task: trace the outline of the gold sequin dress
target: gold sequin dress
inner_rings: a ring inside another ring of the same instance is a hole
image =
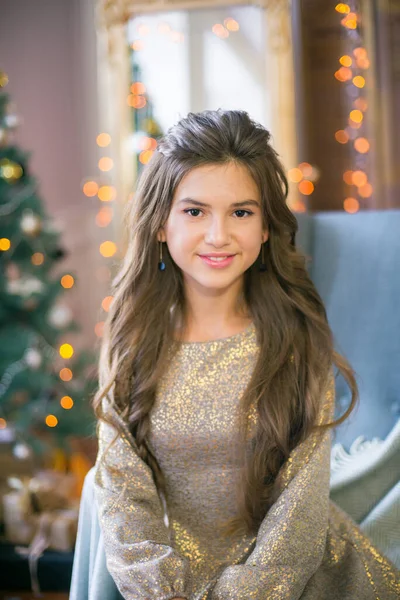
[[[265,516],[256,537],[224,538],[218,533],[219,525],[235,512],[235,479],[239,472],[234,450],[237,439],[239,399],[249,381],[258,353],[256,327],[252,324],[243,331],[230,337],[206,342],[186,342],[182,344],[167,373],[159,383],[155,405],[152,410],[149,443],[164,473],[169,505],[159,499],[150,468],[138,456],[135,442],[128,429],[114,409],[107,407],[109,415],[124,427],[124,433],[100,461],[107,445],[115,436],[115,429],[101,421],[98,426],[99,451],[95,469],[95,492],[108,569],[124,599],[131,600],[170,600],[176,597],[194,600],[397,600],[400,596],[400,574],[393,564],[376,549],[351,518],[329,499],[331,432],[318,437],[313,435],[296,447],[282,469],[280,496]],[[321,403],[320,423],[334,418],[334,381],[333,372]]]

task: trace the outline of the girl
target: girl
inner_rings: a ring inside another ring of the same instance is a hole
[[[349,416],[359,399],[353,368],[334,350],[332,334],[321,298],[307,274],[304,256],[295,248],[297,220],[286,204],[288,182],[267,130],[251,120],[245,111],[217,111],[190,114],[167,132],[140,178],[137,191],[126,212],[129,242],[121,268],[113,283],[113,302],[105,327],[99,367],[100,386],[93,403],[98,420],[99,451],[95,467],[95,491],[108,568],[123,598],[131,600],[296,600],[393,600],[400,595],[400,577],[396,568],[374,548],[350,517],[329,499],[331,430]],[[348,410],[334,422],[335,384],[334,363],[351,388],[352,398]]]

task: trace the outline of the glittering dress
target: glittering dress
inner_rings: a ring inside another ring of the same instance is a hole
[[[170,600],[176,597],[194,600],[397,600],[400,596],[400,572],[371,543],[351,518],[329,499],[331,431],[320,435],[314,434],[295,448],[280,472],[280,495],[263,520],[256,537],[223,537],[219,532],[220,524],[235,513],[235,483],[238,472],[235,449],[238,434],[239,400],[250,378],[258,353],[256,330],[253,323],[239,334],[213,341],[183,343],[158,386],[155,406],[152,410],[149,444],[160,465],[166,479],[168,506],[159,499],[150,468],[140,459],[134,439],[118,414],[107,405],[108,414],[124,428],[124,433],[103,457],[107,445],[115,436],[114,428],[101,422],[98,427],[99,449],[95,475],[95,490],[108,568],[123,597],[130,600]],[[319,424],[333,419],[335,398],[333,372],[321,402]],[[255,412],[248,417],[256,424]]]

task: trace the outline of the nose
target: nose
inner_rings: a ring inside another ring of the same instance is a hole
[[[214,217],[206,231],[205,238],[206,243],[211,244],[216,247],[223,246],[226,244],[230,243],[230,236],[229,227],[226,223],[223,218]]]

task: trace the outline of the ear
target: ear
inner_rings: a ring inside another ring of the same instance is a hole
[[[263,233],[262,238],[262,242],[265,243],[269,238],[269,234],[268,230],[265,230]]]

